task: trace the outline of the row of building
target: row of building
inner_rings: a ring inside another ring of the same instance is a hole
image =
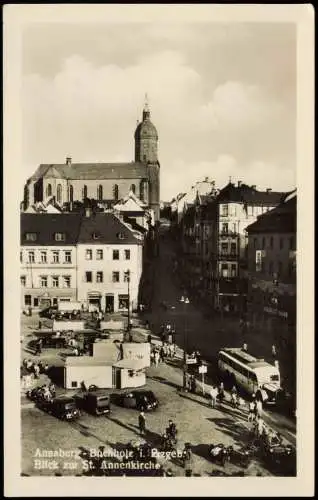
[[[294,328],[296,319],[296,217],[297,199],[296,192],[274,192],[270,189],[263,191],[257,190],[255,186],[249,186],[241,182],[236,183],[230,182],[221,190],[217,190],[213,181],[207,179],[194,185],[188,194],[182,193],[175,198],[171,204],[171,212],[172,224],[180,245],[179,273],[184,277],[184,285],[209,306],[223,312],[234,313],[248,318],[254,324],[264,324],[271,328],[275,322],[285,328]]]
[[[145,233],[134,229],[119,216],[111,212],[95,213],[87,209],[85,213],[37,214],[21,213],[21,245],[20,254],[21,304],[23,309],[30,308],[40,309],[63,302],[81,302],[88,305],[92,304],[104,311],[114,312],[127,309],[129,299],[131,308],[137,308],[139,288],[143,263],[143,251],[145,240]]]

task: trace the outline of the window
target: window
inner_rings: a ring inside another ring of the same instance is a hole
[[[103,250],[101,249],[97,249],[96,254],[96,259],[99,260],[103,260]]]
[[[47,196],[48,197],[52,196],[52,185],[49,183],[47,186],[46,190]]]
[[[122,294],[124,295],[119,295],[118,298],[119,302],[118,303],[118,309],[122,310],[123,309],[128,309],[128,295],[126,295]]]
[[[87,197],[87,193],[88,195],[87,191],[87,187],[88,186],[84,185],[82,191],[82,198],[84,201]]]
[[[25,295],[24,298],[24,305],[27,306],[31,306],[32,302],[31,301],[31,295]]]
[[[100,271],[96,273],[96,282],[98,283],[102,283],[103,281],[103,273],[104,272]]]
[[[228,243],[221,243],[221,254],[227,254],[228,252]]]
[[[92,250],[90,249],[86,249],[86,260],[92,260]]]
[[[65,233],[60,233],[58,232],[54,234],[54,237],[55,241],[65,241],[66,237],[65,239]]]
[[[236,264],[231,264],[231,277],[236,277],[237,273],[236,266]]]
[[[85,281],[88,282],[92,282],[92,272],[90,271],[86,271],[85,274]]]
[[[103,189],[102,185],[99,185],[97,189],[97,199],[100,201],[102,201],[103,197]]]
[[[228,277],[228,265],[226,263],[222,263],[221,266],[221,276],[224,277]]]
[[[53,276],[52,279],[52,287],[58,288],[59,286],[59,277],[57,276]]]
[[[119,260],[119,250],[113,250],[113,260]]]
[[[20,251],[20,261],[22,264],[23,260],[23,253],[24,252]]]
[[[53,263],[59,263],[59,251],[53,251]]]
[[[39,303],[39,299],[36,297],[34,297],[33,302],[34,307],[38,307]]]
[[[236,234],[237,230],[237,225],[238,224],[234,223],[232,225],[232,233]]]
[[[262,251],[260,250],[256,250],[255,255],[255,270],[256,272],[260,272],[264,269],[263,268]]]
[[[262,249],[265,249],[266,244],[266,240],[264,236],[262,239]]]
[[[119,282],[119,272],[117,271],[113,271],[112,276],[112,280],[114,283]]]
[[[280,238],[280,250],[282,250],[284,246],[284,238]]]
[[[133,183],[130,187],[130,191],[132,191],[135,195],[136,189],[136,185],[134,184]]]
[[[119,196],[119,189],[117,184],[116,183],[113,187],[113,196],[116,201],[118,200]]]
[[[224,216],[228,216],[229,209],[228,211],[228,205],[226,204],[222,205],[221,206],[221,215]]]
[[[30,233],[26,233],[25,236],[25,240],[28,241],[36,241],[37,239],[37,233],[31,232]]]
[[[72,202],[73,202],[74,196],[74,190],[72,185],[70,185],[69,190],[69,201]]]
[[[63,276],[63,284],[64,288],[70,288],[71,286],[71,276]]]
[[[65,251],[65,255],[64,253],[65,259],[65,263],[71,263],[72,259],[71,258],[71,251]]]
[[[34,251],[29,251],[28,254],[28,259],[29,263],[34,263],[35,261],[35,255]]]
[[[73,388],[77,388],[78,384],[78,382],[76,381],[72,381],[71,384],[72,389]]]
[[[62,188],[61,184],[58,184],[57,187],[57,194],[56,199],[58,203],[61,203],[62,201]]]
[[[236,243],[231,243],[230,248],[230,253],[233,255],[237,254],[236,253]]]
[[[130,280],[130,271],[128,270],[124,272],[124,282],[129,282]]]
[[[272,237],[270,237],[270,248],[273,249],[274,245],[274,238]]]
[[[46,288],[48,285],[48,280],[47,276],[41,276],[40,279],[40,285],[42,288]]]
[[[130,260],[130,251],[129,249],[125,249],[124,252],[125,256],[125,260]]]
[[[273,261],[270,261],[269,264],[269,269],[268,267],[269,271],[269,274],[272,275],[273,273],[273,268],[274,270],[273,265]]]
[[[21,286],[25,287],[26,285],[26,276],[21,276],[20,278]]]
[[[224,234],[228,234],[228,223],[223,223],[221,226],[221,232]]]
[[[47,252],[45,251],[41,251],[41,263],[47,263]]]

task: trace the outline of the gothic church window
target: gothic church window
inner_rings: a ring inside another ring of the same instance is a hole
[[[135,195],[136,189],[136,185],[134,184],[132,184],[130,188],[130,189]]]
[[[82,191],[82,197],[84,201],[87,197],[87,185],[84,185]]]
[[[47,197],[53,196],[52,195],[52,186],[53,185],[49,184],[47,186],[46,192],[47,190]]]
[[[69,201],[72,202],[73,202],[74,194],[73,186],[71,185],[70,184],[69,193]]]
[[[116,183],[113,188],[113,195],[115,200],[118,200],[119,195],[119,191],[118,186]]]
[[[99,185],[97,189],[97,199],[100,201],[102,201],[103,197],[103,189],[102,185]]]
[[[57,189],[57,202],[60,203],[62,202],[62,188],[61,184],[58,184]]]

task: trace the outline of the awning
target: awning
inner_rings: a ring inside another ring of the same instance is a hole
[[[113,366],[117,368],[131,369],[136,370],[140,370],[145,368],[146,367],[145,362],[141,360],[128,359],[124,359],[115,363]]]
[[[100,298],[101,296],[101,292],[88,292],[88,297],[91,298]]]

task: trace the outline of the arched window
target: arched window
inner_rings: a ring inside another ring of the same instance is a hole
[[[71,185],[70,184],[69,191],[69,201],[72,202],[73,202],[74,194],[73,186]]]
[[[47,194],[47,198],[48,197],[52,196],[52,185],[49,183],[47,186],[46,190]]]
[[[113,188],[113,195],[115,200],[118,200],[119,195],[119,191],[118,186],[116,183]]]
[[[58,184],[57,187],[57,193],[56,198],[58,203],[61,203],[62,201],[62,188],[61,184]]]
[[[134,184],[132,184],[130,188],[130,189],[135,195],[136,189],[136,185]]]
[[[83,200],[87,198],[87,185],[84,185],[82,191],[82,196]]]
[[[97,199],[100,201],[102,201],[103,197],[103,189],[102,185],[99,185],[97,189]]]

